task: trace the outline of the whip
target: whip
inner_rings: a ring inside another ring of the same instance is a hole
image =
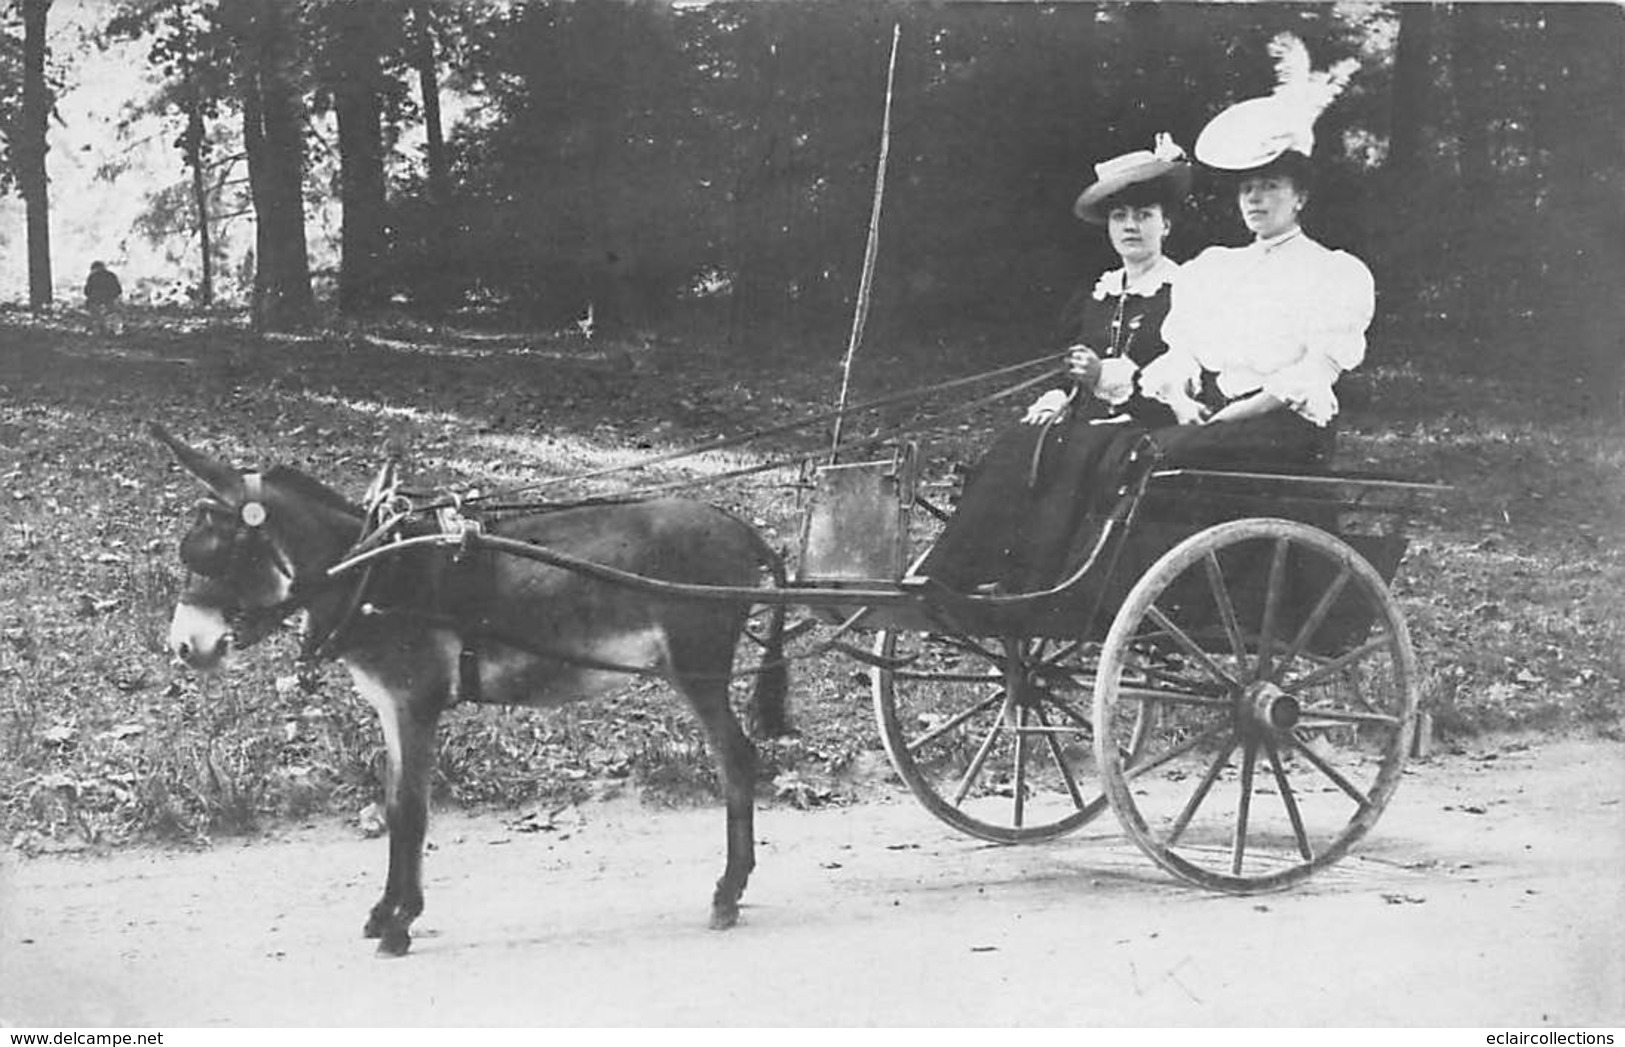
[[[894,25],[890,55],[873,200],[865,250],[851,332],[842,367],[842,380],[832,433],[829,463],[835,465],[842,440],[844,419],[850,388],[852,366],[857,349],[861,343],[869,307],[871,286],[878,245],[878,233],[889,153],[891,114],[900,31],[900,23]]]

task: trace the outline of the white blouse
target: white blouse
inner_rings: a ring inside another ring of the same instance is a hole
[[[1326,425],[1339,410],[1332,386],[1341,373],[1358,365],[1365,358],[1366,330],[1374,314],[1374,281],[1368,268],[1355,256],[1326,248],[1296,229],[1279,237],[1238,248],[1211,247],[1181,267],[1173,286],[1172,305],[1161,332],[1170,349],[1142,369],[1139,383],[1145,396],[1165,402],[1199,393],[1201,371],[1215,371],[1219,390],[1231,398],[1264,390],[1316,425]]]

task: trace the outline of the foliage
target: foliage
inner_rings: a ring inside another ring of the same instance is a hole
[[[1112,261],[1103,238],[1065,217],[1093,163],[1170,130],[1186,146],[1215,111],[1271,85],[1266,40],[1283,28],[1302,35],[1320,66],[1353,55],[1360,71],[1320,123],[1321,183],[1312,211],[1312,232],[1369,260],[1380,278],[1380,325],[1460,371],[1507,367],[1497,349],[1618,381],[1620,305],[1601,291],[1625,278],[1625,129],[1617,115],[1625,15],[1616,5],[1272,4],[1268,5],[804,3],[671,4],[392,0],[368,5],[305,0],[275,6],[288,22],[288,83],[305,109],[307,201],[345,196],[347,245],[338,284],[366,287],[370,308],[388,294],[433,315],[460,304],[501,305],[544,325],[569,323],[591,305],[600,330],[678,329],[697,312],[725,314],[740,351],[768,351],[802,331],[839,332],[849,316],[869,211],[890,27],[902,26],[891,163],[873,315],[875,338],[919,338],[963,324],[996,324],[1012,337],[1038,337],[1072,289]],[[250,0],[124,0],[107,29],[148,39],[172,106],[190,91],[211,125],[240,126],[242,54],[222,25],[258,9]],[[1222,186],[1203,183],[1175,230],[1175,255],[1242,235]],[[434,188],[421,141],[425,82],[445,97],[453,156],[448,187]],[[333,165],[329,116],[347,85],[373,84],[358,132],[340,135]],[[0,36],[0,118],[15,87],[15,31]],[[150,187],[156,207],[174,208],[161,178]],[[381,214],[376,199],[378,161],[388,193]],[[312,255],[323,254],[323,230],[313,227]],[[1523,344],[1493,336],[1520,330]]]

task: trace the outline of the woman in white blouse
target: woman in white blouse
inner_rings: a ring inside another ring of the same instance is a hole
[[[1235,174],[1236,198],[1241,217],[1255,239],[1244,248],[1211,247],[1183,267],[1162,332],[1169,349],[1140,372],[1142,395],[1169,405],[1184,432],[1160,430],[1152,435],[1167,458],[1186,464],[1211,461],[1279,465],[1309,462],[1327,455],[1329,426],[1339,407],[1333,387],[1340,375],[1362,362],[1374,306],[1374,283],[1369,270],[1356,256],[1322,246],[1301,229],[1300,215],[1309,198],[1310,161],[1302,153],[1289,149],[1261,166]]]
[[[1153,434],[1167,459],[1180,463],[1291,465],[1324,457],[1329,451],[1329,427],[1339,408],[1334,386],[1339,376],[1362,362],[1374,306],[1374,284],[1368,268],[1355,256],[1322,246],[1301,229],[1300,216],[1310,199],[1315,121],[1347,83],[1355,64],[1347,59],[1322,72],[1313,71],[1304,44],[1291,34],[1280,34],[1269,45],[1276,62],[1277,85],[1272,94],[1234,104],[1207,123],[1195,146],[1198,161],[1233,180],[1240,217],[1254,238],[1245,248],[1210,247],[1183,268],[1163,331],[1169,351],[1147,365],[1139,376],[1142,395],[1169,405],[1180,424],[1178,431]]]

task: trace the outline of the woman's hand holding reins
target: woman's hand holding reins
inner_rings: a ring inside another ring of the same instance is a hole
[[[1051,390],[1032,403],[1022,418],[1022,423],[1037,425],[1046,424],[1056,418],[1072,401],[1079,392],[1093,395],[1098,386],[1101,374],[1101,359],[1088,346],[1076,344],[1068,349],[1068,373],[1073,382],[1072,390]]]
[[[1078,389],[1091,395],[1095,393],[1101,376],[1102,364],[1100,357],[1090,348],[1081,344],[1075,344],[1068,349],[1068,371]]]

